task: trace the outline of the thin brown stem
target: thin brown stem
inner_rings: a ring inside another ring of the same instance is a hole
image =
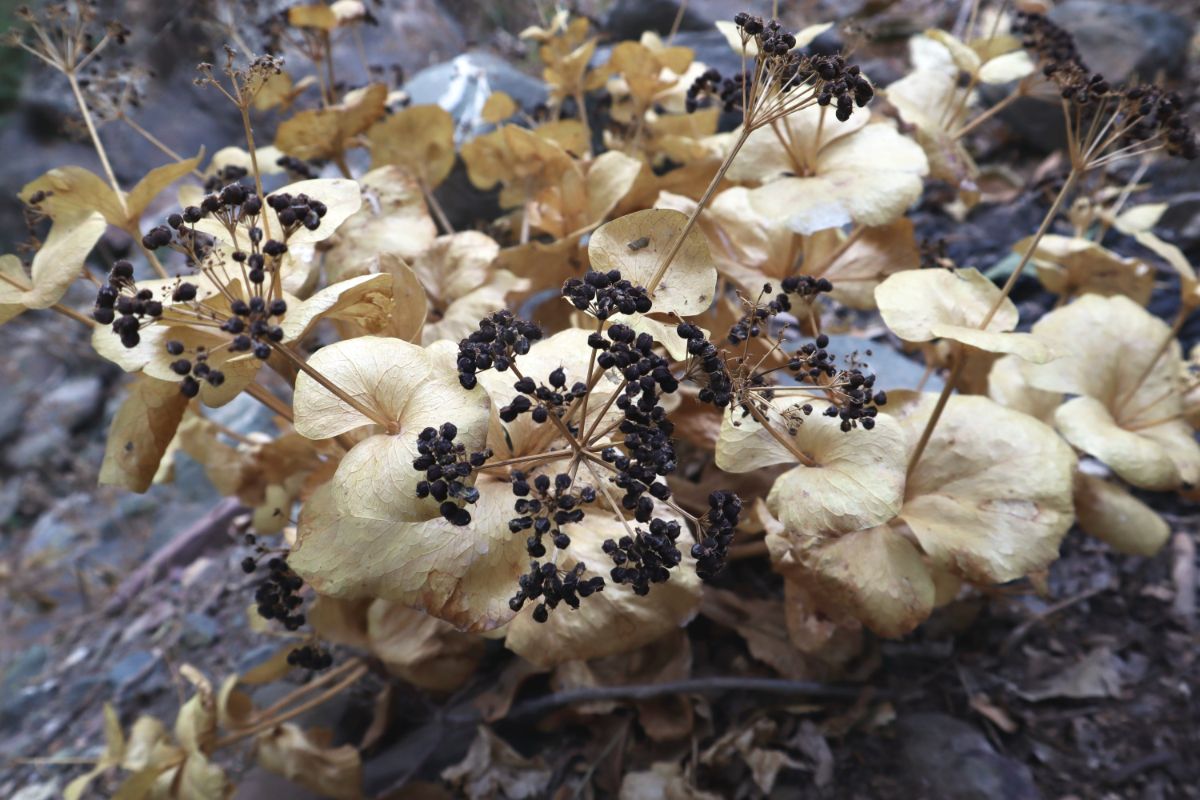
[[[966,356],[961,346],[955,346],[952,357],[953,363],[934,408],[909,461],[906,472],[906,476],[911,478],[930,440],[936,426],[945,408],[966,363]]]
[[[1062,187],[1018,263],[1006,281],[999,296],[978,327],[985,330],[1013,289],[1041,240],[1049,230],[1065,199],[1074,187],[1080,175],[1078,169],[1073,167]]]
[[[424,177],[418,176],[418,183],[425,200],[432,214],[442,229],[446,234],[453,234],[455,231],[448,218],[442,206]]]
[[[111,188],[124,214],[128,216],[128,211],[124,196],[115,176],[105,148],[99,136],[74,71],[70,70],[65,73],[80,111],[94,148],[99,158]]]
[[[755,405],[753,401],[745,404],[751,415],[778,443],[786,449],[803,465],[809,467],[814,467],[818,466],[814,460],[797,447],[795,443],[774,428],[767,419]]]
[[[266,720],[218,739],[213,749],[219,749],[236,743],[244,739],[279,725],[304,713],[328,701],[357,681],[367,673],[367,666],[361,664],[344,679],[312,699],[285,712],[274,718]]]
[[[1136,380],[1119,398],[1115,406],[1118,415],[1128,402],[1133,398],[1149,376],[1170,345],[1178,335],[1190,313],[1190,308],[1186,304],[1178,311],[1168,332],[1156,349],[1154,355],[1149,359]]]
[[[168,157],[176,161],[184,161],[186,159],[174,150],[161,141],[148,130],[124,114],[118,118],[158,150]],[[192,175],[202,180],[205,178],[204,174],[194,167],[191,171]]]
[[[276,352],[281,354],[295,365],[300,370],[317,382],[331,393],[364,416],[387,430],[389,434],[399,433],[398,422],[385,419],[380,413],[355,399],[294,353],[287,346],[279,344],[272,344],[272,349]]]
[[[277,397],[265,387],[255,382],[251,382],[246,387],[247,394],[290,423],[294,421],[292,410],[284,401]]]
[[[689,234],[718,187],[742,147],[753,130],[745,125],[738,138],[696,205],[683,229],[677,236],[651,279],[644,288],[652,295],[680,250]]]

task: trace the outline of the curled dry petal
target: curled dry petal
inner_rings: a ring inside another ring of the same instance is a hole
[[[875,289],[875,298],[884,321],[897,336],[908,341],[919,342],[944,337],[989,352],[1014,354],[1034,363],[1044,363],[1055,358],[1055,351],[1042,340],[1029,334],[1010,333],[1016,326],[1019,317],[1015,305],[1001,294],[1001,290],[975,269],[945,270],[906,270],[891,276]],[[1002,301],[984,330],[979,327],[997,301]]]
[[[950,398],[919,463],[907,481],[901,517],[931,561],[977,583],[1003,583],[1044,568],[1057,557],[1059,543],[1072,522],[1072,476],[1076,460],[1070,448],[1044,424],[1024,414],[1003,407],[984,397],[955,395]],[[914,447],[935,406],[934,395],[925,394],[920,402],[908,407],[901,421]]]
[[[1118,484],[1080,472],[1076,474],[1075,491],[1075,507],[1079,525],[1083,530],[1107,543],[1116,551],[1124,554],[1149,557],[1155,555],[1170,537],[1170,527],[1161,516]]]
[[[827,403],[814,402],[811,416],[802,416],[798,401],[783,414],[772,409],[771,426],[814,462],[815,466],[798,465],[777,479],[767,499],[769,509],[791,533],[814,535],[839,534],[884,524],[899,512],[903,496],[906,447],[903,430],[891,417],[880,416],[873,431],[859,428],[843,433],[839,421],[821,414]],[[748,472],[779,463],[796,464],[797,457],[751,417],[738,418],[739,412],[725,415],[716,450],[717,465],[728,472]]]
[[[1034,388],[1080,396],[1056,411],[1055,422],[1072,443],[1105,462],[1125,480],[1146,489],[1168,489],[1200,480],[1200,448],[1183,418],[1182,350],[1166,324],[1127,297],[1086,295],[1067,306],[1055,310],[1043,317],[1032,329],[1036,335],[1059,344],[1067,357],[1048,365],[1022,364],[1023,376]]]

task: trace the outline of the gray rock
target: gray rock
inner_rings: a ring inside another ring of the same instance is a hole
[[[920,713],[901,717],[896,726],[901,749],[901,762],[905,778],[912,788],[913,795],[934,800],[1039,800],[1041,795],[1027,766],[996,752],[985,736],[975,727],[957,718],[935,713]]]
[[[547,98],[547,90],[543,82],[517,70],[505,60],[484,51],[471,51],[458,56],[449,61],[426,68],[412,77],[405,86],[413,104],[437,104],[449,111],[457,121],[456,136],[461,143],[492,127],[480,117],[487,99],[493,92],[502,91],[510,95],[521,108],[529,111]]]
[[[61,795],[61,785],[58,779],[30,784],[24,787],[11,796],[11,800],[53,800]]]
[[[1111,81],[1121,82],[1135,75],[1144,80],[1153,79],[1160,70],[1172,76],[1181,74],[1186,65],[1191,29],[1184,17],[1148,5],[1097,0],[1066,0],[1049,11],[1048,17],[1072,33],[1079,51],[1091,69],[1104,75]]]
[[[95,375],[80,375],[66,380],[41,397],[38,403],[31,409],[26,421],[32,428],[45,425],[57,426],[70,430],[76,429],[95,417],[102,407],[105,397],[103,383],[100,377]]]
[[[163,670],[158,658],[153,653],[142,650],[136,650],[129,653],[115,663],[110,669],[107,675],[107,680],[117,694],[121,694],[127,690],[148,693],[158,688],[163,682]]]
[[[0,683],[0,725],[6,725],[21,718],[36,706],[39,691],[28,684],[39,676],[46,666],[48,655],[47,649],[39,644],[28,648],[15,658],[5,671]]]
[[[195,649],[206,647],[214,642],[220,636],[220,626],[217,620],[206,614],[193,612],[185,615],[183,620],[184,626],[181,636],[181,640],[184,646]]]
[[[96,528],[94,518],[96,510],[93,498],[85,493],[75,493],[61,500],[37,520],[22,550],[23,561],[44,560],[67,552]]]

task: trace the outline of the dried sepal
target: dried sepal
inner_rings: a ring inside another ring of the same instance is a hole
[[[318,729],[305,730],[292,723],[283,723],[260,734],[254,739],[255,754],[259,765],[266,770],[277,774],[321,796],[337,800],[356,800],[362,796],[362,762],[358,749],[351,745],[332,746],[332,732]]]
[[[647,597],[639,596],[625,584],[609,582],[601,592],[592,595],[576,609],[559,608],[543,624],[533,619],[534,606],[531,602],[505,628],[505,646],[537,666],[550,666],[574,660],[586,660],[634,650],[687,623],[699,605],[701,586],[699,578],[689,562],[673,571],[670,581],[653,587]],[[601,548],[606,539],[616,540],[628,534],[625,525],[605,510],[597,507],[580,523],[563,526],[572,543],[557,565],[560,570],[569,571],[579,563],[585,564],[589,572],[598,572],[613,561]],[[693,541],[685,526],[677,545],[686,561]],[[678,519],[666,509],[656,515],[666,520]]]
[[[373,169],[391,165],[401,168],[424,184],[427,189],[434,189],[448,176],[455,163],[454,120],[450,113],[436,105],[418,105],[403,109],[386,117],[372,125],[366,133]]]
[[[603,225],[593,233],[588,246],[588,253],[592,269],[600,271],[619,270],[623,278],[638,286],[647,286],[656,275],[665,257],[685,228],[687,219],[681,212],[665,209],[650,209],[626,215]],[[715,295],[717,274],[707,242],[701,232],[694,228],[688,232],[683,244],[653,292],[654,312],[673,313],[685,317],[701,313],[709,308]]]
[[[899,512],[903,496],[906,446],[903,432],[893,419],[881,414],[873,430],[856,429],[843,433],[838,420],[823,415],[826,402],[806,400],[796,402],[782,411],[771,408],[766,418],[778,436],[791,444],[788,448],[754,419],[737,411],[725,415],[716,449],[716,463],[721,469],[732,472],[750,472],[775,464],[798,464],[777,478],[767,499],[769,509],[791,532],[808,535],[834,535],[872,527],[887,522]],[[814,462],[811,466],[799,464],[793,448]],[[809,415],[801,411],[804,404],[813,408]]]
[[[917,144],[886,123],[871,124],[820,147],[815,156],[799,169],[799,177],[782,177],[759,188],[753,193],[753,201],[759,212],[772,218],[785,219],[798,233],[812,229],[811,216],[841,215],[847,220],[870,226],[886,225],[899,218],[920,195],[929,166],[926,156]],[[788,118],[808,113],[810,108]]]
[[[1040,281],[1049,291],[1069,297],[1089,293],[1106,296],[1123,294],[1144,306],[1149,302],[1154,283],[1154,270],[1141,259],[1123,257],[1087,239],[1049,234],[1042,237],[1034,251],[1032,259]],[[1033,242],[1028,238],[1014,245],[1014,252],[1023,254]]]
[[[899,518],[907,524],[925,554],[936,564],[972,581],[986,584],[1007,582],[1044,568],[1057,557],[1059,543],[1072,522],[1072,478],[1076,461],[1073,452],[1046,425],[1026,415],[1002,407],[985,397],[952,395],[916,468],[908,478]],[[934,407],[934,396],[926,394],[919,403],[908,406],[900,421],[914,447]]]
[[[188,399],[180,393],[178,384],[149,377],[138,377],[131,385],[127,395],[116,415],[109,431],[104,460],[100,471],[99,480],[101,484],[121,486],[136,492],[144,492],[149,488],[187,407]]]
[[[907,270],[890,276],[875,289],[875,298],[884,321],[895,334],[906,341],[920,342],[940,338],[950,339],[987,352],[1013,354],[1033,363],[1045,363],[1053,360],[1057,354],[1047,342],[1052,340],[1021,333],[1013,333],[1018,319],[1017,307],[994,284],[975,269],[943,270]],[[984,329],[980,327],[997,302],[999,307]]]
[[[25,276],[18,260],[12,256],[5,256],[1,269],[5,278],[0,278],[0,305],[11,305],[32,309],[48,308],[58,302],[73,283],[81,277],[87,256],[103,234],[107,224],[100,213],[70,210],[62,213],[55,220],[45,241],[34,256],[29,277]]]
[[[380,82],[347,93],[340,104],[331,107],[301,111],[280,124],[276,132],[275,146],[288,155],[305,160],[343,159],[345,151],[355,145],[355,138],[383,116],[386,110],[387,86]]]
[[[1103,297],[1089,294],[1044,316],[1033,328],[1034,333],[1064,349],[1064,358],[1046,365],[1023,364],[1023,373],[1030,386],[1047,391],[1078,395],[1055,412],[1056,425],[1072,444],[1105,462],[1123,479],[1140,488],[1162,490],[1200,481],[1200,449],[1187,422],[1180,417],[1183,411],[1182,355],[1179,346],[1167,324],[1124,296]]]
[[[1147,557],[1155,555],[1170,537],[1170,526],[1159,514],[1118,484],[1080,471],[1075,477],[1075,507],[1079,526],[1087,533],[1105,542],[1119,553]]]

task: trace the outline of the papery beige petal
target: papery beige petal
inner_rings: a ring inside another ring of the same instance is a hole
[[[291,723],[284,723],[261,733],[254,740],[257,761],[261,767],[324,797],[334,800],[356,800],[362,796],[362,765],[359,751],[352,745],[330,746],[331,735],[320,736],[314,731],[306,731]]]
[[[56,218],[45,241],[34,257],[31,269],[32,289],[24,294],[24,301],[28,308],[47,308],[59,301],[71,284],[80,279],[85,260],[106,229],[107,224],[99,212],[65,212]]]
[[[1154,282],[1154,270],[1143,261],[1133,258],[1124,258],[1089,240],[1052,234],[1042,237],[1033,256],[1040,280],[1047,289],[1058,294],[1072,295],[1090,293],[1105,295],[1126,295],[1143,306],[1149,301]],[[1023,254],[1031,243],[1032,239],[1024,239],[1013,247],[1014,252]]]
[[[991,58],[982,64],[978,73],[979,79],[983,84],[1005,84],[1030,76],[1036,69],[1036,65],[1025,50],[1015,50]]]
[[[895,334],[906,341],[928,341],[939,336],[934,331],[935,326],[978,328],[990,310],[1002,296],[999,288],[975,269],[944,270],[930,269],[901,272],[891,276],[876,288],[875,298],[884,321]],[[1015,304],[1005,298],[988,324],[987,331],[998,332],[1012,331],[1017,325],[1018,313]]]
[[[276,130],[275,146],[285,153],[306,160],[344,158],[344,151],[355,145],[354,138],[363,132],[384,115],[388,90],[386,84],[376,83],[349,92],[341,103],[332,107],[302,110],[281,123]]]
[[[142,377],[133,382],[109,429],[104,460],[98,480],[101,484],[121,486],[136,492],[143,492],[148,489],[187,406],[188,400],[181,392],[177,383]]]
[[[19,258],[13,255],[2,255],[0,259],[0,324],[7,322],[24,312],[27,308],[23,301],[31,279],[27,274]]]
[[[995,361],[989,373],[988,382],[988,396],[1001,405],[1029,415],[1046,424],[1053,425],[1054,413],[1063,400],[1061,393],[1048,392],[1032,387],[1026,382],[1022,373],[1021,358],[1017,356],[1004,356]]]
[[[620,270],[623,277],[636,285],[645,286],[652,280],[679,235],[683,232],[687,219],[681,212],[663,209],[648,209],[624,216],[603,225],[592,234],[587,248],[592,270]],[[703,312],[711,305],[716,289],[717,274],[706,240],[701,232],[694,228],[687,234],[682,246],[653,292],[654,311],[689,316]],[[639,245],[632,249],[631,242]]]
[[[970,75],[976,75],[981,65],[981,59],[976,52],[959,39],[946,31],[939,29],[927,29],[924,33],[928,37],[939,43],[949,51],[952,61],[957,69]]]
[[[587,219],[590,224],[600,223],[633,187],[642,167],[642,162],[618,151],[609,151],[596,158],[588,168],[586,179],[587,207]]]
[[[392,276],[385,273],[363,275],[330,285],[306,300],[289,309],[281,323],[285,341],[292,341],[302,338],[320,319],[336,319],[345,316],[367,327],[382,328],[387,307],[386,299],[390,299]],[[378,318],[373,322],[362,318],[373,314]]]
[[[1131,300],[1122,296],[1105,297],[1089,294],[1047,314],[1034,325],[1033,332],[1062,351],[1063,359],[1041,366],[1027,364],[1023,366],[1025,377],[1032,386],[1048,391],[1093,397],[1109,408],[1119,425],[1127,428],[1171,416],[1180,410],[1179,378],[1180,348],[1177,342],[1171,341],[1161,356],[1154,360],[1159,348],[1170,334],[1168,325]]]
[[[507,603],[527,565],[524,537],[513,535],[507,524],[512,515],[511,485],[506,481],[483,477],[476,484],[481,499],[470,508],[473,519],[468,527],[455,527],[440,517],[414,523],[399,523],[338,514],[330,486],[322,487],[307,500],[301,512],[297,542],[289,558],[289,565],[321,594],[343,599],[374,598],[396,601],[423,610],[464,630],[480,631],[493,629],[514,617]]]
[[[498,418],[498,410],[512,401],[519,394],[513,386],[516,380],[511,371],[501,372],[490,370],[478,374],[478,379],[490,398],[493,411],[489,427],[488,443],[501,459],[543,452],[558,435],[557,428],[550,423],[540,424],[534,422],[528,414],[522,415],[512,422],[504,423]],[[556,369],[563,368],[568,385],[586,380],[593,351],[587,344],[588,331],[571,327],[535,344],[529,353],[519,358],[518,363],[521,374],[539,383],[548,383],[549,374]],[[621,376],[615,372],[603,374],[589,395],[587,426],[593,426],[608,400],[620,385]],[[611,405],[605,413],[605,420],[615,420],[621,412]]]
[[[126,203],[129,219],[137,220],[153,200],[171,184],[189,174],[197,167],[203,157],[203,148],[195,157],[178,161],[155,168],[148,173],[127,193]]]
[[[1075,487],[1075,506],[1079,526],[1088,533],[1104,541],[1119,553],[1149,557],[1155,555],[1170,537],[1170,527],[1161,516],[1118,484],[1091,475],[1077,473]]]
[[[417,275],[435,303],[447,304],[483,287],[488,281],[492,265],[500,251],[498,243],[490,237],[477,231],[465,231],[436,238],[412,261],[412,269]]]
[[[359,337],[322,348],[309,361],[309,366],[353,398],[376,411],[385,420],[399,421],[406,404],[415,393],[422,390],[432,370],[430,359],[421,347],[398,339],[375,337]],[[301,372],[297,378],[294,400],[295,425],[297,432],[311,439],[329,438],[375,422],[336,396],[307,373]]]
[[[816,462],[817,467],[797,466],[777,479],[767,499],[768,508],[790,532],[816,534],[856,531],[879,525],[893,518],[900,510],[903,498],[906,448],[904,434],[891,418],[884,415],[878,417],[874,430],[858,428],[843,433],[839,420],[821,415],[825,404],[815,402],[813,414],[797,427],[792,439],[796,446]]]
[[[585,660],[634,650],[687,623],[694,614],[700,600],[701,585],[690,555],[693,539],[685,524],[676,545],[683,555],[683,562],[673,570],[668,582],[653,585],[648,596],[638,596],[630,588],[607,579],[604,590],[582,599],[578,610],[561,605],[551,613],[547,622],[539,623],[531,619],[535,603],[531,601],[506,627],[505,645],[523,658],[538,666],[550,666],[572,660]],[[562,530],[571,537],[571,546],[558,564],[559,569],[571,570],[579,561],[586,565],[588,575],[607,575],[613,561],[601,548],[606,539],[619,539],[627,534],[626,527],[602,506],[590,510],[582,523],[564,526]],[[675,516],[666,510],[655,515],[671,521]]]
[[[446,622],[402,605],[377,599],[370,605],[367,616],[369,648],[391,673],[414,685],[431,691],[448,692],[458,688],[471,678],[484,654],[485,640],[479,636],[462,633]]]
[[[857,620],[883,637],[899,637],[908,633],[929,616],[934,606],[935,587],[929,571],[915,546],[891,528],[884,525],[825,539],[813,539],[799,542],[771,535],[767,536],[777,570],[806,587],[812,600],[835,620]]]
[[[371,259],[387,254],[412,263],[435,239],[438,232],[415,179],[398,167],[386,166],[367,173],[360,180],[363,201],[360,208],[342,224],[326,257],[326,269],[330,280],[339,280],[370,271]]]
[[[406,108],[389,115],[371,127],[367,132],[373,170],[389,164],[400,167],[419,179],[430,189],[437,187],[449,174],[455,163],[454,120],[449,112],[437,105],[418,105]],[[488,99],[498,97],[501,93],[495,93]]]
[[[774,126],[757,129],[750,134],[728,171],[727,176],[730,180],[739,181],[768,182],[785,174],[810,175],[817,171],[821,152],[833,143],[857,133],[867,125],[871,116],[869,109],[859,109],[845,122],[837,121],[829,107],[811,106],[790,114]]]
[[[1072,450],[1043,423],[980,396],[952,395],[915,470],[909,475],[900,517],[911,529],[922,549],[934,563],[976,582],[993,583],[1009,581],[1044,568],[1057,557],[1059,543],[1072,522],[1072,477],[1076,460]],[[901,421],[914,448],[935,406],[935,396],[926,394],[920,403],[910,406]]]
[[[22,187],[20,194],[22,201],[28,203],[32,195],[41,192],[47,195],[37,207],[54,219],[61,216],[76,217],[84,216],[98,210],[110,224],[124,228],[130,223],[123,202],[101,178],[83,167],[67,166],[52,169],[40,177]]]
[[[1166,490],[1176,487],[1180,481],[1179,470],[1163,447],[1146,436],[1120,428],[1102,402],[1090,397],[1077,397],[1065,403],[1056,411],[1055,419],[1058,430],[1069,443],[1104,463],[1122,478],[1135,486],[1153,490]]]
[[[455,299],[441,314],[440,318],[425,325],[421,333],[421,342],[426,345],[439,340],[459,341],[478,328],[480,320],[493,313],[509,306],[508,294],[522,292],[529,288],[530,280],[523,278],[518,278],[506,270],[495,270],[487,282]]]
[[[874,289],[892,273],[915,269],[920,266],[920,256],[915,239],[913,224],[910,220],[903,218],[885,226],[866,228],[862,234],[823,269],[818,272],[814,267],[825,263],[821,253],[806,253],[804,271],[832,281],[834,288],[830,295],[836,301],[852,308],[870,310],[875,308]]]

